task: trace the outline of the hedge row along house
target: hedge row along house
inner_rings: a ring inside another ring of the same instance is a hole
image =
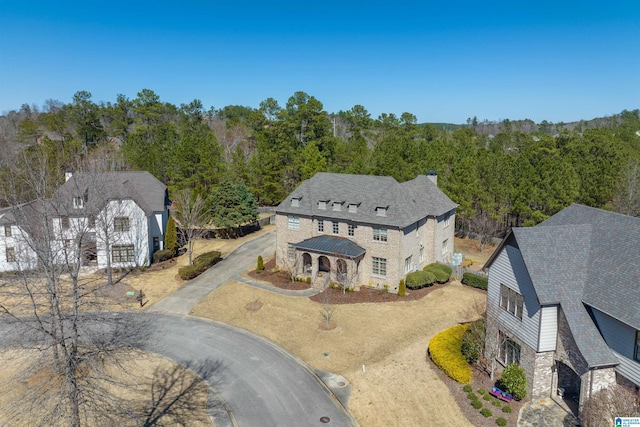
[[[300,184],[276,209],[276,264],[298,277],[309,278],[315,287],[323,287],[332,282],[357,290],[362,286],[373,287],[397,292],[399,281],[409,273],[434,262],[446,262],[453,256],[455,212],[457,206],[437,186],[437,175],[431,171],[429,176],[421,175],[410,181],[399,183],[392,177],[342,174],[320,172]]]
[[[640,219],[606,211],[574,204],[533,228],[514,228],[503,240],[485,266],[489,269],[486,342],[496,344],[485,346],[486,358],[496,358],[502,366],[516,362],[525,369],[529,386],[528,395],[535,397],[560,397],[578,402],[578,413],[594,392],[615,383],[639,389],[640,385]]]
[[[163,248],[165,231],[169,213],[169,203],[166,186],[147,172],[72,173],[67,172],[65,183],[57,189],[50,199],[43,199],[0,210],[0,271],[13,271],[35,269],[44,261],[43,257],[56,264],[66,264],[71,260],[78,260],[87,265],[93,263],[99,268],[111,267],[118,268],[150,265],[154,252]]]

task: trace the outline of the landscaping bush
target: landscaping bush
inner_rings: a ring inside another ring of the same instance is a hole
[[[479,390],[478,388],[478,393],[482,395],[486,394],[486,391],[484,389],[480,388]]]
[[[444,264],[438,263],[434,263],[430,265],[434,267],[435,268],[437,268],[445,272],[450,276],[451,275],[453,270],[452,269],[450,266]]]
[[[499,407],[501,406],[501,402],[499,400],[495,399],[494,398],[491,402],[493,406]]]
[[[401,279],[399,283],[397,295],[401,297],[405,297],[406,295],[406,287],[405,280],[403,279]]]
[[[503,427],[507,425],[507,420],[504,418],[500,417],[496,419],[496,424],[499,426]]]
[[[463,391],[468,392],[466,393],[472,392],[472,386],[470,384],[466,384],[463,388]]]
[[[474,409],[478,409],[482,408],[482,404],[479,400],[475,400],[471,402],[471,403]]]
[[[306,279],[306,283],[309,284],[311,284],[311,277],[307,277]]]
[[[469,363],[475,363],[481,357],[485,339],[484,319],[482,318],[472,322],[471,322],[463,337],[461,351]]]
[[[170,216],[167,221],[165,237],[165,249],[175,252],[178,246],[177,239],[177,231],[175,222],[174,218]]]
[[[484,400],[487,401],[491,401],[491,395],[488,394],[484,394],[483,397]]]
[[[527,384],[525,370],[516,363],[514,363],[507,366],[503,371],[498,387],[510,394],[517,400],[521,400],[526,396]]]
[[[512,413],[512,409],[509,405],[505,405],[502,409],[502,412],[507,413]]]
[[[418,271],[407,274],[406,279],[406,287],[414,290],[419,289],[430,286],[436,281],[436,277],[432,272],[426,271]]]
[[[478,398],[476,394],[471,391],[472,392],[468,392],[467,397],[471,400],[478,400]]]
[[[218,262],[220,258],[221,253],[217,251],[212,251],[210,252],[204,253],[195,258],[193,265],[181,267],[178,271],[180,277],[184,280],[188,280],[192,279],[196,277]]]
[[[480,411],[481,415],[482,415],[487,418],[492,416],[492,412],[487,408],[484,408]]]
[[[465,285],[484,290],[487,290],[488,284],[488,279],[469,272],[465,272],[462,279],[461,283]]]
[[[449,281],[451,274],[451,269],[448,267],[441,264],[436,263],[432,263],[424,267],[423,271],[428,271],[434,274],[437,283],[445,283]],[[443,268],[443,267],[448,268],[448,271]]]
[[[166,249],[168,250],[161,250],[154,252],[153,257],[153,262],[156,263],[166,261],[170,259],[174,256],[175,252],[172,250]]]
[[[430,356],[433,361],[446,375],[462,384],[469,384],[472,378],[472,371],[461,352],[462,337],[469,325],[457,325],[434,336],[431,340],[428,347]]]
[[[261,255],[259,255],[257,259],[257,264],[256,271],[263,271],[265,267],[264,268],[264,263],[263,259]]]

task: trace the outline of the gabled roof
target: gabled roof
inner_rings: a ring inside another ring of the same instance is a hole
[[[446,196],[427,176],[421,175],[410,181],[399,183],[392,177],[343,174],[319,172],[311,178],[301,183],[276,209],[276,213],[324,217],[403,228],[427,216],[438,217],[455,209],[457,205]],[[333,210],[332,202],[343,202],[340,212]],[[384,216],[376,214],[376,208],[387,208]],[[319,209],[318,201],[327,201],[326,209]],[[348,205],[357,204],[357,212],[349,212]],[[291,199],[298,198],[298,206],[292,206]]]
[[[529,228],[514,228],[502,242],[484,267],[489,268],[505,245],[516,245],[521,253],[540,304],[560,304],[564,312],[577,345],[590,366],[600,366],[616,364],[616,359],[602,338],[588,312],[586,306],[591,306],[640,331],[640,219],[594,208],[573,204],[537,226]]]
[[[295,245],[296,249],[304,250],[331,255],[336,255],[354,259],[362,255],[367,251],[356,244],[349,239],[331,236],[318,236],[303,241]]]
[[[56,191],[53,198],[60,208],[71,214],[86,214],[97,213],[108,200],[122,200],[131,199],[137,203],[147,216],[164,210],[167,203],[166,196],[166,186],[147,171],[140,172],[116,172],[94,173],[76,173]],[[73,197],[83,197],[85,202],[82,208],[73,207]]]

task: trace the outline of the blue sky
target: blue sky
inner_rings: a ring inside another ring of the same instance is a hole
[[[525,119],[567,122],[609,115],[640,107],[640,1],[620,1],[456,1],[275,1],[32,1],[0,0],[0,114],[27,104],[42,105],[47,98],[70,102],[74,93],[82,89],[92,93],[94,102],[114,102],[118,93],[133,99],[142,88],[150,88],[164,101],[178,105],[199,98],[207,108],[240,105],[255,107],[269,96],[284,104],[295,91],[303,91],[319,99],[329,113],[349,109],[360,103],[375,117],[382,113],[414,113],[419,121],[461,123],[476,115],[479,120]]]

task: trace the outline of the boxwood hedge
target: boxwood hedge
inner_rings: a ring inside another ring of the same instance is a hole
[[[471,287],[478,288],[483,290],[487,290],[488,284],[488,279],[469,272],[465,272],[462,279],[461,283]]]
[[[415,290],[430,286],[436,281],[436,277],[432,272],[428,271],[418,271],[407,274],[405,283],[407,288]]]
[[[202,254],[195,258],[192,265],[188,266],[181,267],[178,272],[182,280],[188,280],[192,279],[196,277],[218,262],[220,258],[221,254],[219,251],[210,251]]]

